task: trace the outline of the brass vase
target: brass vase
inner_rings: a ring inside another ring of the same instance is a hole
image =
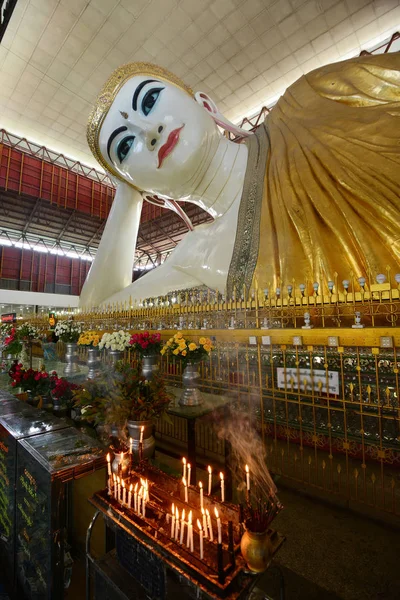
[[[272,546],[268,531],[262,532],[253,532],[246,530],[241,539],[241,551],[244,558],[250,571],[256,573],[262,573],[267,569],[272,559]]]

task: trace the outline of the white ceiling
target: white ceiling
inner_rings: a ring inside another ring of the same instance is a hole
[[[231,120],[238,121],[242,116],[254,114],[258,108],[282,93],[286,87],[303,74],[321,65],[358,54],[361,49],[370,47],[400,28],[400,0],[19,0],[0,48],[0,126],[90,165],[96,165],[86,144],[85,127],[91,105],[104,81],[117,66],[135,60],[156,62],[174,72],[195,89],[207,92]]]

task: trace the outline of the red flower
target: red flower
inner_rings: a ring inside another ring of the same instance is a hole
[[[17,383],[18,382],[14,381],[12,383],[11,381],[11,386],[14,387],[16,387]]]
[[[41,373],[37,373],[34,377],[35,380],[38,381],[39,381],[41,377],[40,374]]]
[[[149,342],[145,341],[144,340],[141,344],[141,346],[144,350],[145,349],[149,346]]]
[[[149,332],[147,331],[145,331],[142,335],[143,338],[145,339],[149,338]]]

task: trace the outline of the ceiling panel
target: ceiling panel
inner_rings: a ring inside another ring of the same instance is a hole
[[[236,122],[244,116],[254,114],[261,105],[270,103],[301,75],[323,64],[358,54],[362,48],[375,44],[377,39],[387,37],[400,27],[400,0],[43,0],[19,0],[0,47],[0,126],[90,165],[96,165],[86,144],[85,127],[90,107],[102,84],[115,67],[128,61],[141,60],[155,62],[173,71],[196,91],[201,90],[210,94],[227,117]]]

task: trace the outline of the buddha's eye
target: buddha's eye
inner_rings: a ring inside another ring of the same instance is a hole
[[[141,106],[142,112],[146,117],[151,112],[153,108],[156,103],[161,92],[165,88],[153,88],[146,93],[142,101]]]
[[[135,136],[126,136],[119,142],[116,153],[121,164],[128,154],[132,146],[135,139]]]

